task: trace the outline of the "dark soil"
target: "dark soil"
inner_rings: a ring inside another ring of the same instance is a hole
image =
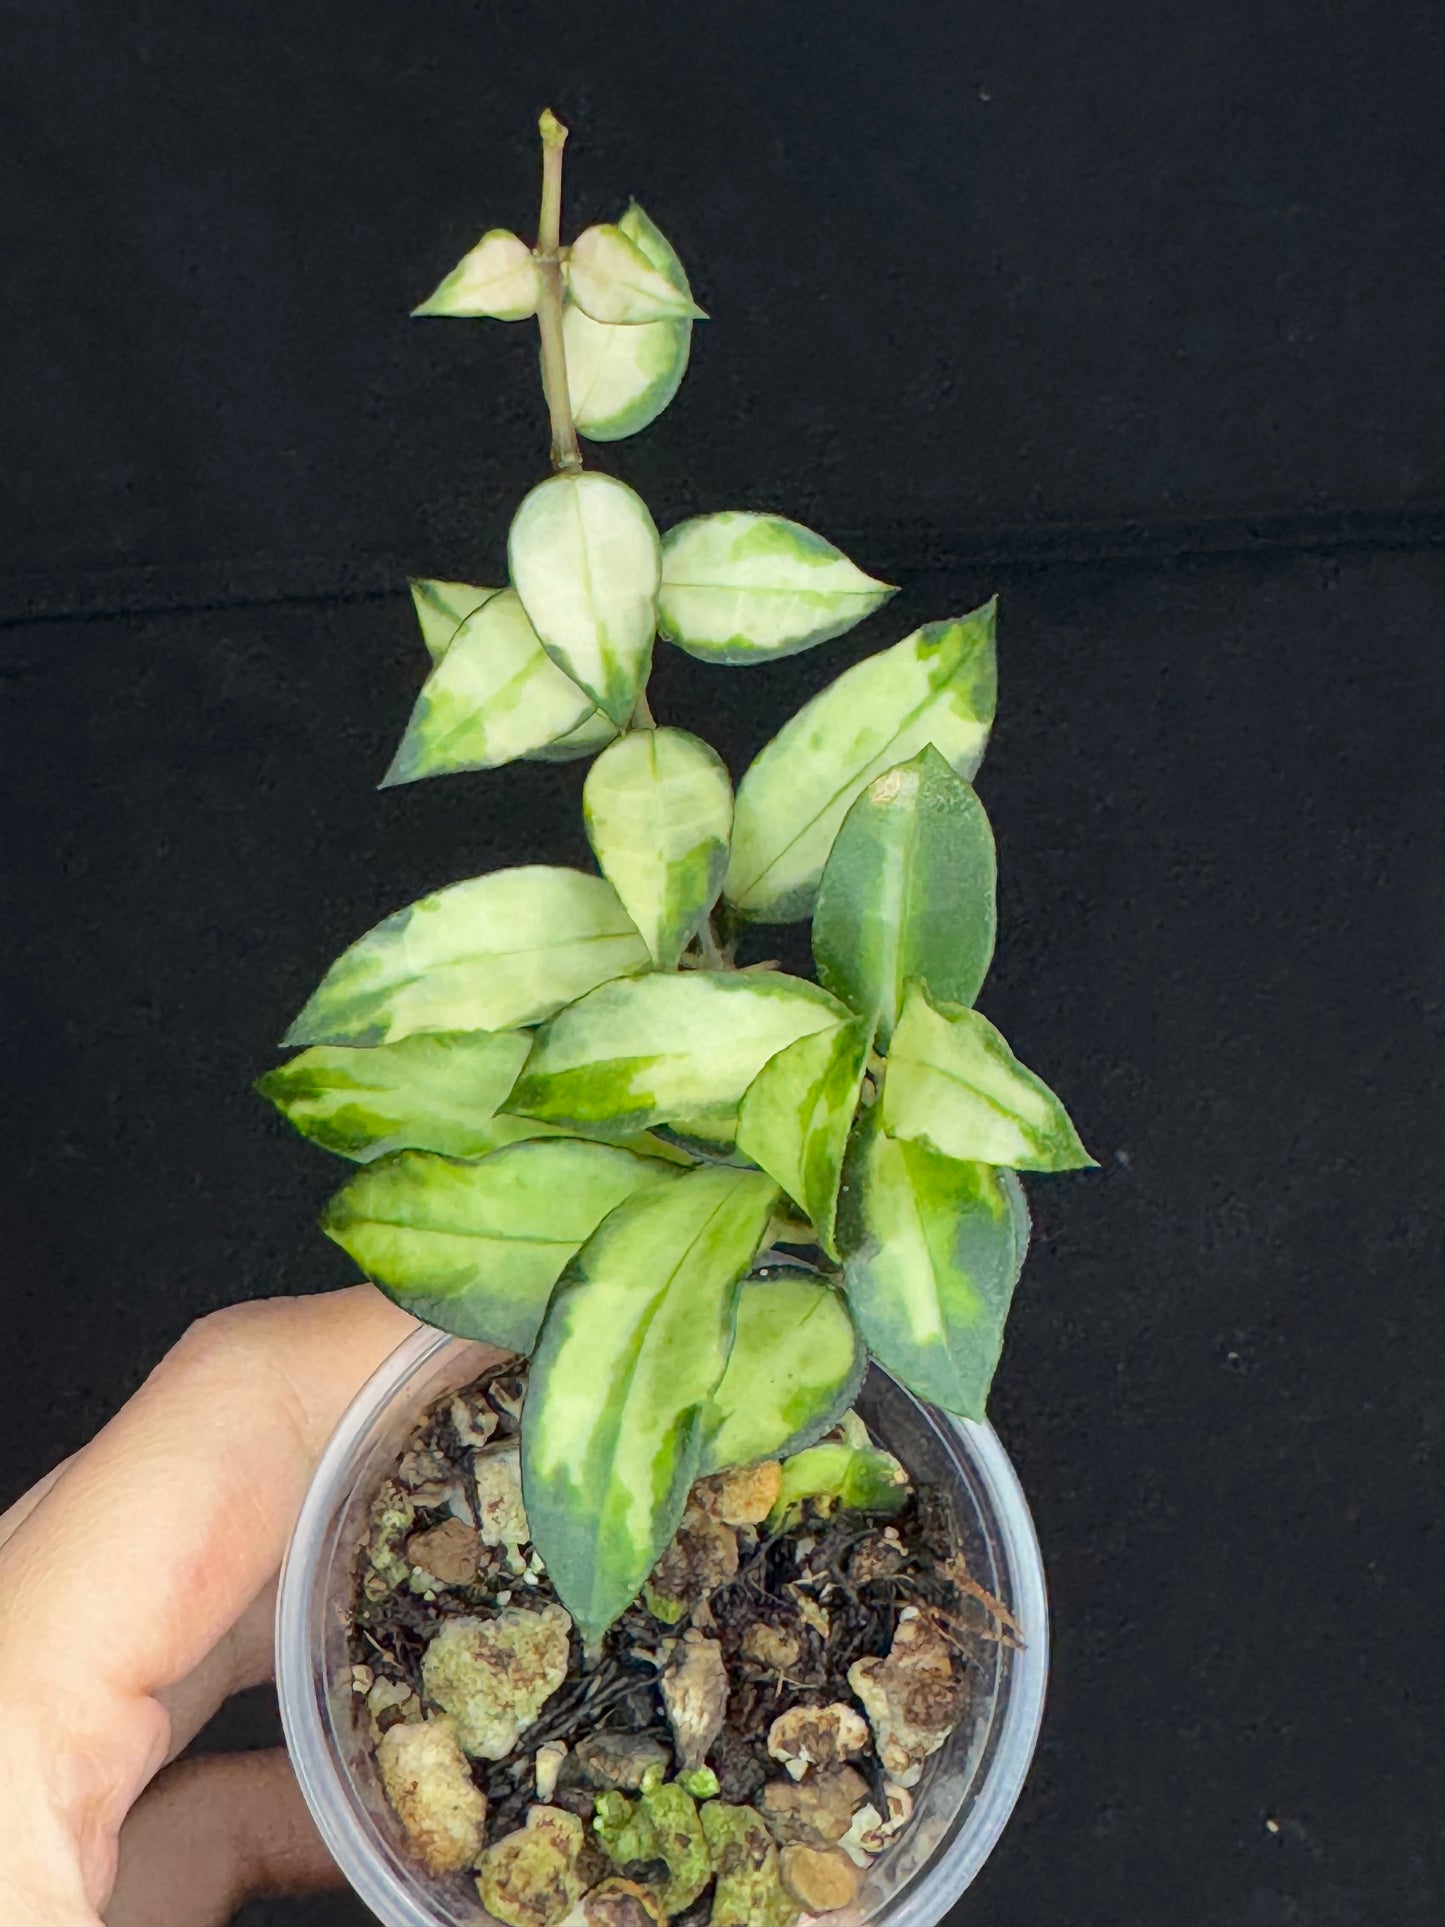
[[[1006,1610],[968,1576],[942,1493],[922,1485],[886,1520],[843,1509],[823,1517],[809,1500],[800,1517],[769,1535],[765,1525],[739,1527],[736,1574],[698,1598],[678,1623],[664,1623],[639,1600],[607,1633],[597,1662],[584,1669],[580,1642],[573,1635],[569,1674],[507,1760],[472,1762],[473,1777],[488,1797],[488,1845],[521,1827],[536,1798],[532,1762],[539,1744],[562,1740],[569,1746],[551,1802],[591,1821],[596,1788],[584,1782],[575,1747],[590,1735],[649,1733],[672,1752],[671,1734],[659,1690],[659,1647],[694,1626],[720,1643],[730,1686],[725,1723],[708,1756],[725,1802],[749,1803],[783,1771],[767,1751],[768,1732],[777,1716],[797,1706],[857,1705],[848,1683],[848,1668],[863,1656],[888,1656],[905,1607],[927,1614],[949,1640],[956,1709],[962,1713],[980,1640],[1014,1641],[1016,1630]],[[484,1432],[491,1448],[517,1436],[526,1366],[513,1359],[481,1375],[460,1393],[442,1398],[422,1417],[393,1475],[376,1497],[352,1603],[349,1652],[358,1672],[357,1719],[367,1728],[366,1675],[422,1693],[421,1657],[431,1637],[455,1614],[487,1616],[508,1603],[536,1608],[557,1597],[544,1570],[519,1574],[504,1547],[483,1547],[477,1535],[475,1469]],[[478,1559],[474,1578],[418,1589],[413,1556],[418,1550],[455,1573]],[[871,1744],[852,1764],[868,1781],[873,1802],[886,1815],[885,1772]],[[379,1713],[373,1731],[405,1716],[399,1706]],[[471,1521],[456,1517],[455,1493],[464,1494]],[[707,1917],[705,1897],[691,1911]]]

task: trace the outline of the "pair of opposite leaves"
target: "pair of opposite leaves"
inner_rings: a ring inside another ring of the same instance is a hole
[[[529,492],[514,518],[507,547],[513,587],[500,592],[453,583],[414,582],[413,591],[435,660],[384,784],[498,766],[520,757],[560,758],[590,754],[610,741],[630,718],[649,672],[655,634],[700,659],[737,665],[775,660],[835,638],[853,627],[893,593],[815,533],[781,516],[731,510],[689,519],[660,537],[645,506],[630,488],[608,475],[553,476]]]
[[[567,297],[563,313],[563,341],[572,414],[578,431],[594,443],[619,440],[641,431],[660,415],[676,395],[689,361],[693,317],[701,318],[680,261],[664,236],[634,201],[616,224],[590,230],[585,248],[580,240],[562,264]],[[490,230],[414,313],[468,318],[525,319],[535,311],[540,290],[538,263],[525,244],[507,230]]]
[[[744,661],[790,653],[848,629],[889,593],[820,538],[779,516],[704,516],[671,531],[664,545],[639,497],[609,476],[559,476],[531,492],[515,519],[509,540],[509,566],[524,609],[494,612],[491,626],[501,636],[486,653],[471,636],[423,697],[389,777],[395,782],[454,768],[491,767],[515,754],[585,754],[626,723],[647,673],[654,630],[706,659]],[[677,391],[696,308],[680,264],[663,236],[634,202],[619,223],[589,228],[565,254],[568,300],[563,322],[569,385],[579,428],[596,439],[616,439],[647,424]],[[520,318],[534,311],[540,288],[538,261],[514,234],[494,229],[470,252],[417,313]],[[569,681],[544,677],[537,659],[544,651]]]

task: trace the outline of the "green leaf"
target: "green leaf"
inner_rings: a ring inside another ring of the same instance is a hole
[[[847,1159],[838,1228],[850,1306],[869,1348],[886,1369],[917,1394],[953,1412],[982,1421],[989,1385],[1000,1354],[1004,1324],[1027,1248],[1029,1223],[1022,1187],[1014,1175],[983,1163],[958,1161],[886,1135],[874,1110],[861,1120]]]
[[[409,584],[425,647],[434,662],[442,659],[464,621],[499,591],[472,584],[413,578]]]
[[[862,1019],[803,1037],[774,1055],[758,1074],[741,1101],[737,1139],[739,1149],[773,1177],[812,1221],[823,1249],[833,1255],[833,1224],[841,1166],[858,1102],[872,1038],[872,1022]]]
[[[332,1042],[374,1046],[424,1031],[511,1029],[540,1021],[609,979],[647,967],[648,949],[606,880],[561,867],[519,866],[448,886],[391,915],[351,946],[332,966],[282,1042],[290,1047]]]
[[[303,1134],[331,1151],[364,1163],[405,1147],[424,1149],[464,1158],[483,1155],[495,1146],[489,1120],[504,1102],[529,1051],[531,1038],[523,1033],[474,1031],[425,1034],[373,1048],[317,1046],[259,1079],[256,1087]]]
[[[449,648],[428,677],[382,787],[463,770],[490,769],[536,752],[599,724],[611,736],[615,731],[584,692],[561,671],[543,649],[514,589],[493,596],[462,622]]]
[[[640,1129],[671,1122],[683,1133],[726,1144],[735,1134],[738,1103],[766,1060],[798,1038],[846,1022],[847,1012],[816,985],[781,974],[694,971],[681,974],[652,974],[609,985],[575,1003],[539,1031],[531,1055],[508,1103],[513,1112],[581,1126],[604,1122],[617,1129]]]
[[[854,1401],[866,1367],[866,1355],[842,1297],[829,1285],[796,1271],[783,1270],[747,1280],[738,1292],[735,1332],[726,1370],[712,1397],[706,1420],[699,1474],[800,1450],[830,1428]]]
[[[580,233],[567,254],[564,268],[569,299],[594,321],[614,325],[631,325],[673,320],[706,318],[704,312],[693,303],[689,293],[655,265],[621,225],[596,224]]]
[[[584,784],[583,806],[588,835],[600,866],[648,944],[655,964],[670,970],[716,901],[726,864],[732,816],[732,791],[727,772],[716,752],[698,738],[675,727],[632,731],[598,756]]]
[[[991,827],[976,793],[930,744],[917,757],[874,778],[853,804],[832,847],[819,887],[811,937],[820,980],[854,1009],[877,1019],[882,1048],[887,1048],[910,978],[925,982],[934,996],[970,1006],[982,986],[994,948],[996,859]]]
[[[779,1494],[768,1520],[769,1530],[775,1530],[784,1517],[804,1499],[828,1501],[846,1508],[887,1515],[898,1512],[906,1502],[910,1489],[901,1464],[890,1454],[872,1446],[842,1441],[816,1445],[789,1458],[783,1465]]]
[[[503,229],[489,230],[437,287],[430,297],[411,312],[416,316],[482,317],[509,320],[525,319],[536,312],[540,291],[539,268],[530,248],[513,233]]]
[[[726,897],[746,916],[762,922],[785,922],[808,914],[834,838],[856,797],[878,775],[932,743],[959,774],[971,778],[981,759],[996,704],[993,602],[968,616],[923,627],[903,641],[849,669],[800,710],[758,756],[739,785]]]
[[[936,1006],[920,985],[910,985],[892,1044],[882,1096],[883,1123],[890,1136],[920,1142],[948,1157],[1022,1169],[1056,1171],[1093,1165],[1059,1099],[1036,1075],[1019,1063],[998,1031],[977,1011],[952,1005]]]
[[[630,488],[608,475],[587,473],[555,475],[532,489],[522,502],[510,529],[508,550],[511,579],[546,652],[619,727],[628,722],[650,667],[660,566],[659,533],[642,501]]]
[[[534,1543],[562,1600],[590,1645],[631,1602],[676,1530],[700,1461],[700,1421],[724,1371],[733,1333],[736,1290],[766,1234],[778,1194],[772,1181],[760,1173],[704,1167],[636,1196],[612,1213],[578,1255],[553,1296],[532,1364],[522,1432],[524,1495]]]
[[[533,1344],[554,1284],[573,1255],[610,1211],[636,1192],[676,1179],[673,1169],[609,1146],[561,1138],[515,1144],[469,1164],[422,1152],[406,1152],[366,1169],[332,1198],[321,1226],[391,1298],[418,1317],[453,1333],[527,1353]]]
[[[578,432],[596,443],[624,439],[649,425],[675,397],[688,363],[692,325],[689,319],[615,326],[595,321],[570,303],[564,310],[563,329],[570,397]],[[667,240],[634,201],[617,225],[691,306],[691,293],[682,266]]]
[[[745,665],[794,654],[846,632],[895,592],[891,587],[864,574],[836,547],[808,529],[779,515],[727,511],[693,518],[670,530],[663,539],[659,623],[661,635],[700,659]]]

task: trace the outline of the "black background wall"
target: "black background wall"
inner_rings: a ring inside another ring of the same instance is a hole
[[[635,192],[678,245],[708,310],[682,397],[645,437],[597,452],[669,521],[709,505],[784,509],[904,587],[888,616],[814,655],[736,675],[663,657],[657,706],[715,739],[735,771],[799,699],[907,626],[1001,592],[1001,718],[980,783],[1002,845],[1002,939],[986,1009],[1064,1093],[1103,1171],[1032,1186],[1038,1232],[992,1409],[1032,1497],[1051,1572],[1058,1657],[1046,1734],[1018,1815],[957,1921],[1092,1927],[1409,1927],[1445,1918],[1438,1645],[1441,1551],[1445,783],[1442,27],[1438,7],[1388,0],[729,6],[2,0],[0,38],[7,186],[0,209],[3,767],[6,1396],[0,1406],[0,1503],[90,1434],[195,1314],[235,1297],[333,1286],[350,1268],[310,1227],[336,1174],[248,1095],[287,1018],[346,941],[423,890],[507,861],[583,860],[574,765],[374,791],[422,673],[404,574],[497,576],[511,503],[545,463],[529,331],[407,321],[407,311],[485,226],[532,221],[535,112],[549,100],[570,123],[570,219],[608,218]],[[254,1906],[250,1923],[357,1922],[353,1900]],[[272,1728],[255,1702],[227,1730],[260,1741]]]

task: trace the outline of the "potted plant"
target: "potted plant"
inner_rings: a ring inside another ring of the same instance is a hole
[[[983,1410],[1029,1228],[1018,1173],[1091,1163],[1060,1102],[974,1007],[994,948],[994,839],[972,784],[995,711],[994,605],[927,625],[842,673],[782,726],[736,787],[708,744],[652,715],[646,688],[654,646],[677,647],[706,666],[754,667],[839,637],[892,594],[820,536],[777,514],[725,509],[660,533],[639,496],[580,452],[643,429],[677,393],[699,311],[674,251],[638,206],[561,246],[562,126],[547,112],[538,243],[491,229],[417,312],[538,322],[554,471],[526,493],[509,526],[506,587],[417,581],[413,595],[432,666],[385,781],[391,785],[535,758],[590,758],[581,803],[599,874],[531,864],[452,884],[387,918],[336,961],[285,1037],[298,1052],[259,1085],[302,1133],[361,1167],[328,1206],[323,1228],[426,1326],[359,1399],[320,1470],[283,1579],[278,1656],[283,1711],[301,1782],[342,1865],[383,1920],[634,1927],[680,1918],[725,1927],[788,1927],[804,1913],[925,1923],[949,1905],[997,1836],[1031,1753],[1044,1689],[1044,1591],[1027,1511]],[[817,982],[747,959],[761,927],[810,917]]]

